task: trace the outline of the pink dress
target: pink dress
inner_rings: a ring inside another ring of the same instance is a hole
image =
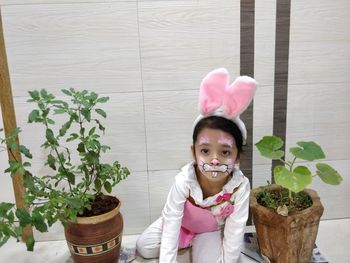
[[[218,230],[218,224],[217,220],[213,215],[210,210],[193,205],[188,199],[184,205],[184,210],[181,227],[180,231],[179,242],[179,248],[184,248],[189,247],[193,239],[196,235],[201,233],[210,232]]]

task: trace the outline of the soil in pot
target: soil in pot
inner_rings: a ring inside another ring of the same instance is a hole
[[[88,217],[100,215],[108,212],[111,211],[118,206],[119,202],[120,201],[116,198],[112,196],[98,195],[91,203],[91,210],[85,210],[83,214],[79,217]]]

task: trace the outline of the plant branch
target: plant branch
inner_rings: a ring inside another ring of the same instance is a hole
[[[60,165],[64,171],[66,175],[67,173],[68,175],[68,172],[64,165],[64,164],[60,157],[59,153],[57,149],[57,147],[52,147],[51,145],[51,147],[55,152],[59,161]],[[48,123],[46,119],[46,116],[44,119],[44,124],[47,130],[48,128],[49,130],[49,126]],[[68,180],[68,184],[70,189],[71,195],[73,195],[72,187],[70,182]]]

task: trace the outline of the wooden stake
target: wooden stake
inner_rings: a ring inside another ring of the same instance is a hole
[[[0,8],[0,101],[3,120],[4,129],[5,135],[12,131],[17,127],[12,94],[9,71],[7,61],[3,31],[1,12]],[[28,210],[28,207],[24,204],[23,199],[25,192],[23,181],[23,177],[17,172],[12,178],[12,180],[17,208],[23,208]],[[31,236],[33,235],[32,228],[28,226],[24,228],[22,236],[22,240],[25,241]],[[15,158],[22,163],[20,151],[14,151]],[[10,160],[14,159],[8,150],[8,155]],[[18,144],[20,143],[16,135],[16,140]]]

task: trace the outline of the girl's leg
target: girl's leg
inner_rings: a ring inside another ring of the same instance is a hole
[[[162,232],[163,221],[162,217],[160,217],[154,222],[142,233],[138,239],[136,244],[136,248],[138,252],[142,257],[147,259],[152,258],[158,258],[160,253],[160,248]]]
[[[193,263],[215,263],[219,261],[221,255],[222,243],[222,231],[215,231],[213,232],[209,232],[196,235],[192,242],[192,257]]]

